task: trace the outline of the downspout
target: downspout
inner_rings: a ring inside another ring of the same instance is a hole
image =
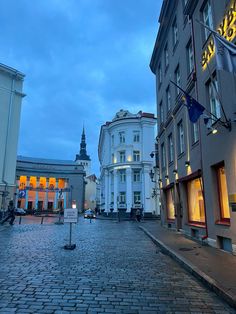
[[[206,208],[205,193],[204,184],[203,167],[202,148],[202,143],[201,128],[200,119],[198,120],[199,134],[200,160],[201,169],[202,183],[201,187],[204,201],[204,205],[205,221],[206,232],[205,236],[202,237],[202,240],[204,240],[208,238],[208,228],[207,217]],[[191,29],[193,46],[194,54],[194,65],[196,78],[195,81],[196,98],[197,102],[199,97],[198,92],[197,71],[196,62],[196,57],[195,40],[194,27],[192,17],[191,20]]]

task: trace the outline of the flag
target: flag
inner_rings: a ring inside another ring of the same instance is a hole
[[[232,43],[227,40],[223,37],[214,32],[213,33],[214,42],[215,46],[216,60],[217,68],[220,70],[224,70],[228,72],[235,73],[236,75],[236,46]]]
[[[196,100],[185,91],[176,84],[175,82],[171,81],[169,81],[173,84],[181,91],[184,95],[183,99],[185,100],[185,104],[188,110],[189,118],[192,123],[196,123],[201,115],[202,115],[205,109],[205,107],[203,106]]]
[[[186,100],[186,105],[188,110],[189,118],[192,123],[196,123],[201,115],[202,115],[205,109],[205,107],[203,106],[187,93],[183,91],[185,100]]]

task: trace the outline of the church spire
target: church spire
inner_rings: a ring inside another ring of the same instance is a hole
[[[80,149],[80,153],[78,154],[76,154],[76,161],[79,160],[90,160],[90,158],[87,154],[86,147],[86,140],[84,127],[83,125],[83,129],[81,138]]]

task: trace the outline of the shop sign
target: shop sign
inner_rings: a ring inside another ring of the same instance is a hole
[[[229,41],[233,41],[236,36],[236,0],[231,0],[231,2],[227,11],[224,17],[217,30],[218,33]],[[205,50],[204,50],[202,54],[202,58],[201,62],[203,70],[205,70],[208,64],[213,56],[215,52],[214,42],[212,37],[211,37],[207,44],[207,46]]]

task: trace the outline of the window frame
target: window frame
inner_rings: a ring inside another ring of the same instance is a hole
[[[225,172],[225,166],[224,162],[222,162],[214,166],[214,168],[216,175],[217,186],[218,196],[218,202],[220,218],[220,221],[230,223],[230,213],[229,198],[228,200],[228,204],[229,218],[227,217],[225,217],[224,213],[222,197],[222,185],[220,175],[220,169],[224,168],[224,172]],[[226,174],[224,173],[225,175],[226,185],[227,190],[226,191],[228,197],[228,190]]]
[[[182,119],[178,122],[177,126],[178,134],[178,155],[182,155],[185,151],[185,137],[183,124],[183,120]],[[183,141],[181,140],[182,138],[183,140]]]
[[[140,162],[140,151],[138,150],[134,150],[133,153],[133,162]]]

